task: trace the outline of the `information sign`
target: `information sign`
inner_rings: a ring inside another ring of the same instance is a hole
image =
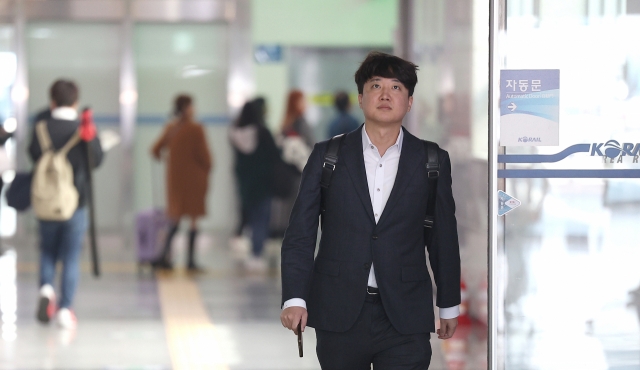
[[[559,146],[559,70],[502,70],[500,78],[500,146]]]

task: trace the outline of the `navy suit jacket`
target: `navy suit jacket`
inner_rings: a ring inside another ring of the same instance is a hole
[[[295,298],[303,298],[307,304],[309,326],[323,330],[341,332],[349,330],[355,322],[365,301],[370,267],[373,262],[382,303],[392,325],[402,334],[435,332],[432,284],[427,267],[423,226],[428,194],[427,189],[426,153],[422,141],[405,130],[396,179],[388,200],[378,223],[375,222],[368,187],[364,161],[361,126],[358,130],[347,134],[343,142],[327,196],[321,239],[317,255],[314,259],[321,206],[321,190],[320,183],[327,141],[316,144],[303,172],[298,196],[292,211],[282,247],[282,302]],[[439,149],[440,174],[438,184],[433,239],[428,248],[428,256],[437,288],[436,304],[440,307],[451,307],[460,304],[460,262],[454,201],[451,188],[451,166],[448,152]]]

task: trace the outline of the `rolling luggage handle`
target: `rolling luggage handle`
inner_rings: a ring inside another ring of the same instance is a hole
[[[101,277],[97,240],[97,234],[95,216],[94,188],[93,185],[93,176],[92,172],[94,167],[94,162],[93,151],[92,153],[90,142],[83,142],[87,159],[87,166],[86,170],[87,174],[87,190],[88,194],[87,199],[89,214],[89,237],[92,265],[92,271],[95,278]],[[88,106],[82,110],[82,123],[87,122],[92,123],[93,119],[92,111]]]

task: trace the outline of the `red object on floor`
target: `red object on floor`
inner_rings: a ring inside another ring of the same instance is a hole
[[[469,306],[468,293],[466,285],[463,278],[461,281],[461,295],[460,314],[458,317],[458,326],[471,326],[472,321],[469,315],[469,309],[468,311]]]

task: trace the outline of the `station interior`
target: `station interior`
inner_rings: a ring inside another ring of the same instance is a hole
[[[390,53],[414,62],[419,68],[413,106],[403,126],[417,137],[437,142],[450,153],[462,267],[462,302],[457,333],[444,342],[432,334],[432,370],[534,369],[549,370],[640,370],[640,233],[640,178],[496,178],[497,186],[523,203],[490,226],[491,178],[496,154],[553,154],[578,143],[640,143],[640,0],[0,0],[0,120],[10,137],[0,148],[0,169],[4,185],[0,205],[0,369],[209,369],[250,370],[319,369],[312,327],[304,332],[305,357],[299,358],[295,336],[281,325],[280,237],[268,238],[262,256],[267,269],[251,272],[242,265],[249,253],[249,235],[234,235],[241,217],[229,130],[245,102],[261,96],[267,101],[266,124],[277,138],[291,89],[304,92],[307,120],[317,141],[327,140],[329,123],[335,115],[333,97],[336,91],[347,91],[353,104],[351,114],[362,123],[353,74],[370,51]],[[33,167],[27,152],[35,115],[49,104],[48,87],[58,78],[70,78],[80,87],[79,107],[91,107],[100,138],[109,142],[102,165],[93,173],[94,203],[100,273],[96,277],[88,238],[82,250],[80,279],[74,305],[78,328],[67,330],[37,322],[39,254],[38,221],[31,211],[19,212],[8,206],[4,195],[17,174]],[[203,273],[191,274],[186,271],[188,224],[183,220],[173,244],[174,270],[161,272],[138,262],[136,215],[166,208],[165,164],[152,158],[151,149],[170,117],[174,97],[182,92],[193,96],[197,119],[204,127],[213,162],[206,201],[207,215],[200,220],[196,251]],[[492,56],[501,69],[560,69],[560,140],[558,146],[492,147],[491,101],[499,87],[490,70]],[[602,157],[592,152],[573,155],[558,163],[514,164],[510,168],[640,169],[636,156]]]

